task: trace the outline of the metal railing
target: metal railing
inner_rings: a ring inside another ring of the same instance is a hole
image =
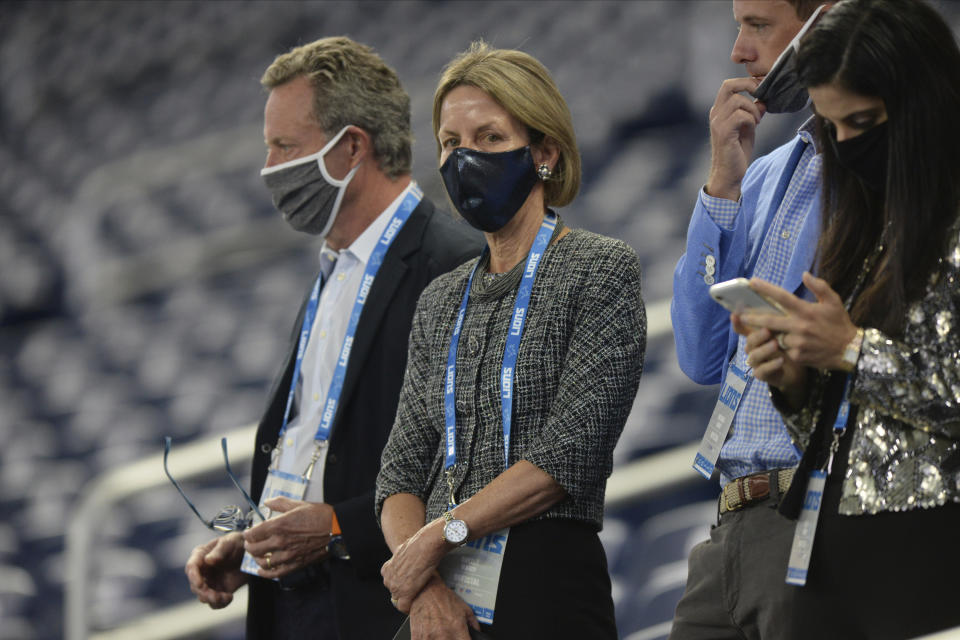
[[[70,640],[94,639],[99,640],[171,640],[193,637],[245,618],[247,599],[246,588],[239,589],[229,607],[214,611],[194,600],[159,610],[117,628],[91,634],[88,626],[90,560],[96,532],[107,513],[115,504],[168,482],[162,470],[162,455],[157,454],[105,473],[92,481],[70,523],[66,538],[66,596],[65,639]],[[699,481],[700,477],[690,468],[698,443],[692,443],[673,448],[618,467],[607,481],[605,505],[607,509],[620,508]],[[222,467],[222,461],[209,453],[223,435],[236,444],[235,463],[245,463],[252,458],[256,426],[251,425],[178,448],[178,476],[186,481]],[[668,299],[647,306],[648,341],[671,333]],[[916,640],[960,640],[960,627],[926,636]],[[661,625],[647,630],[653,635],[643,637],[661,637]]]
[[[194,600],[163,609],[111,630],[90,634],[90,592],[91,558],[97,532],[113,506],[140,494],[169,483],[162,469],[162,454],[156,454],[107,472],[91,481],[69,524],[66,536],[65,615],[65,636],[67,640],[136,638],[140,640],[170,640],[189,636],[243,619],[246,609],[246,589],[241,589],[229,607],[214,611]],[[607,482],[607,507],[619,507],[700,478],[689,468],[696,449],[695,445],[685,445],[618,467]],[[222,467],[222,461],[209,453],[217,448],[221,436],[227,436],[231,444],[231,457],[238,466],[251,460],[254,448],[255,424],[197,441],[177,449],[177,477],[185,482]],[[669,300],[647,305],[648,341],[664,337],[670,333]]]
[[[129,638],[140,640],[170,640],[189,637],[242,619],[246,612],[246,588],[242,588],[228,607],[214,611],[194,600],[160,610],[112,630],[90,634],[88,614],[89,585],[85,582],[90,570],[89,561],[94,535],[110,505],[169,482],[162,473],[161,456],[157,455],[138,461],[98,478],[71,523],[67,536],[67,603],[66,640],[121,640]],[[695,443],[674,448],[625,465],[614,471],[607,483],[606,508],[620,508],[686,484],[703,480],[690,467],[697,447]],[[178,449],[178,460],[186,465],[177,474],[186,480],[222,466],[222,462],[216,459],[211,463],[209,452],[218,442],[220,438],[209,438]],[[243,439],[249,438],[246,456],[236,455],[238,462],[253,456],[253,426],[227,433],[230,442],[237,441],[239,453]]]
[[[91,574],[91,559],[97,532],[113,506],[132,497],[169,483],[163,471],[162,454],[155,454],[107,472],[94,479],[84,491],[84,496],[70,521],[66,535],[65,614],[65,639],[70,640],[83,640],[89,636],[89,586],[88,579]],[[187,635],[209,627],[209,620],[217,619],[215,626],[242,616],[246,608],[235,603],[221,611],[212,611],[197,602],[193,608],[205,615],[200,615],[180,606],[150,615],[151,620],[160,617],[162,624],[153,623],[145,631],[146,635],[123,635],[141,626],[142,621],[101,636],[105,638],[169,638],[186,637],[174,631],[187,626],[188,619],[195,625],[185,629]],[[252,459],[256,425],[249,425],[216,437],[197,441],[179,448],[177,452],[178,477],[185,480],[200,476],[222,466],[222,460],[209,454],[219,445],[220,436],[226,435],[231,442],[236,442],[236,463]]]

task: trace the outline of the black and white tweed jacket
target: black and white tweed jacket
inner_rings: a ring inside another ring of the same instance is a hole
[[[509,464],[525,459],[550,475],[564,488],[569,496],[537,518],[570,518],[602,526],[605,484],[612,467],[612,454],[634,400],[643,365],[646,339],[646,317],[641,295],[639,259],[633,249],[622,242],[582,230],[574,230],[547,248],[536,276],[516,369],[513,420]],[[427,506],[427,522],[447,510],[448,490],[444,474],[444,378],[452,330],[473,260],[430,283],[419,301],[410,337],[408,363],[394,427],[383,453],[377,484],[376,506],[378,518],[384,499],[399,492],[419,496]],[[453,474],[456,499],[459,503],[475,494],[505,470],[499,378],[503,354],[517,287],[496,296],[472,291],[459,343],[455,389],[458,461]]]

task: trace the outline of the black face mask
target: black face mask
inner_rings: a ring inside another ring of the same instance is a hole
[[[867,187],[876,192],[883,193],[885,189],[888,158],[888,127],[885,121],[852,138],[840,142],[836,141],[836,130],[831,126],[828,131],[828,136],[840,165],[847,170],[855,174]]]
[[[470,225],[482,231],[493,232],[502,228],[514,217],[529,195],[538,178],[529,145],[514,150],[495,153],[487,153],[460,147],[455,149],[439,169],[449,195],[455,207]]]
[[[801,83],[798,77],[795,66],[796,50],[791,43],[779,57],[773,67],[753,93],[756,100],[764,103],[767,113],[793,113],[805,108],[809,102],[809,96],[807,90]]]
[[[801,40],[819,19],[824,9],[822,4],[807,20],[800,30],[778,57],[763,80],[752,93],[756,100],[764,103],[767,113],[793,113],[806,107],[809,102],[809,96],[807,90],[800,81],[796,69],[796,58]]]

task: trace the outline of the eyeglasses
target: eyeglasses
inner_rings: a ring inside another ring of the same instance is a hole
[[[179,484],[170,473],[168,466],[168,458],[171,448],[172,440],[168,435],[165,439],[163,463],[165,473],[190,508],[204,524],[207,528],[219,532],[226,532],[243,531],[253,525],[254,516],[259,517],[261,521],[265,520],[257,505],[243,487],[231,469],[228,457],[226,438],[221,438],[221,443],[226,471],[231,480],[244,497],[251,509],[245,514],[240,506],[230,505],[223,507],[213,519],[207,520],[200,513],[194,504],[186,495]]]

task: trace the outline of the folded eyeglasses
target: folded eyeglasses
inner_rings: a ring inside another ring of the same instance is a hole
[[[221,443],[226,471],[232,482],[242,494],[250,508],[245,514],[239,505],[230,505],[223,507],[213,519],[209,520],[204,518],[194,504],[186,495],[179,484],[169,471],[168,464],[168,458],[173,440],[167,435],[165,442],[163,461],[165,473],[190,508],[204,524],[208,528],[214,531],[226,533],[245,530],[253,525],[255,516],[259,517],[261,521],[266,520],[257,505],[243,487],[231,469],[228,457],[226,438],[221,438]]]

